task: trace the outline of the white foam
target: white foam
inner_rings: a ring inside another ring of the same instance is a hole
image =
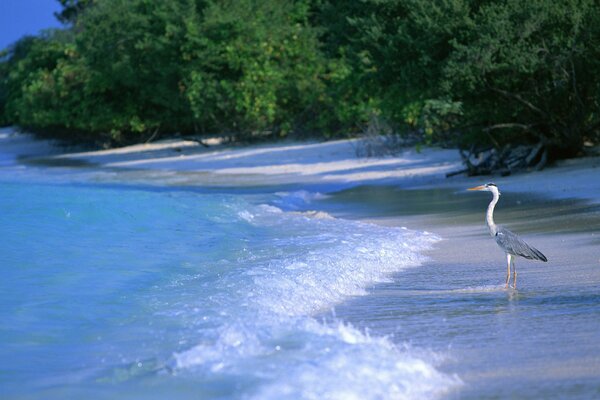
[[[236,324],[221,327],[217,341],[211,342],[201,343],[186,351],[174,354],[176,368],[183,369],[199,366],[204,366],[208,367],[210,371],[215,372],[231,366],[240,359],[262,355],[265,351],[256,333],[244,325]]]
[[[245,210],[238,212],[238,216],[242,219],[248,222],[251,222],[254,218],[254,216],[249,212]]]
[[[361,332],[350,325],[338,322],[327,324],[320,323],[310,317],[290,323],[286,329],[273,329],[275,335],[269,338],[270,345],[265,345],[257,335],[245,328],[226,327],[214,345],[201,344],[185,352],[175,355],[177,368],[204,367],[212,373],[240,373],[239,366],[244,364],[244,360],[251,357],[256,364],[253,372],[256,378],[265,381],[248,397],[255,399],[434,399],[461,385],[461,381],[457,376],[445,374],[436,369],[436,364],[442,360],[434,354],[426,360],[423,354],[413,355],[409,347],[398,346],[385,337],[373,337]],[[292,334],[304,342],[300,348],[296,343],[286,345],[286,337]]]
[[[318,218],[308,218],[290,213],[272,215],[270,209],[262,208],[255,216],[254,223],[283,225],[290,231],[297,232],[296,235],[278,239],[273,245],[287,250],[285,255],[265,260],[268,265],[254,265],[254,268],[271,271],[269,274],[262,274],[254,277],[252,288],[253,299],[261,309],[267,309],[275,313],[293,316],[312,315],[342,301],[349,296],[364,295],[368,286],[380,282],[387,281],[391,275],[406,268],[419,265],[424,259],[420,252],[439,239],[434,235],[409,231],[405,229],[384,227],[353,221]],[[298,264],[308,265],[306,268],[295,268]]]
[[[309,210],[310,211],[295,212],[296,214],[311,218],[324,219],[336,219],[332,215],[328,213],[323,211]]]
[[[318,192],[312,192],[304,190],[298,190],[300,191],[286,192],[279,192],[275,194],[280,198],[275,201],[275,203],[285,210],[297,210],[303,208],[305,208],[315,200],[323,199],[328,196]]]
[[[403,269],[418,266],[424,259],[420,252],[439,239],[433,235],[403,229],[330,218],[318,218],[300,213],[282,212],[280,208],[262,205],[236,212],[240,219],[265,235],[264,240],[249,246],[237,260],[243,267],[223,276],[212,288],[223,292],[217,303],[222,309],[218,317],[218,327],[203,333],[203,339],[195,346],[174,354],[174,366],[176,370],[204,371],[209,374],[250,375],[259,382],[247,395],[257,399],[322,399],[433,398],[460,384],[460,379],[437,371],[438,358],[425,356],[408,348],[399,347],[387,338],[373,337],[339,321],[318,322],[319,315],[351,296],[365,295],[371,285],[384,281]]]
[[[499,284],[501,285],[486,285],[469,287],[457,289],[452,290],[452,292],[459,293],[484,293],[493,292],[506,291],[506,289],[505,285]]]

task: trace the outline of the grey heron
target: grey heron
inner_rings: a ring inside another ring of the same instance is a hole
[[[538,260],[546,262],[547,258],[540,251],[529,245],[517,235],[501,226],[495,225],[493,217],[493,213],[500,196],[500,192],[494,183],[487,183],[487,184],[467,189],[474,191],[487,191],[492,193],[493,197],[487,209],[486,220],[491,235],[495,240],[499,247],[506,253],[507,261],[507,269],[506,288],[508,288],[511,271],[511,263],[513,268],[513,286],[516,290],[516,283],[517,275],[515,263],[515,258],[518,256],[533,260]]]

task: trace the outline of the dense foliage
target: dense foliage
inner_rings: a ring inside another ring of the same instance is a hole
[[[83,140],[93,140],[116,144],[142,140],[162,134],[219,133],[239,138],[268,133],[280,136],[290,133],[328,136],[356,132],[375,116],[401,132],[420,132],[425,141],[459,144],[485,143],[496,145],[541,142],[560,156],[577,154],[585,144],[598,143],[600,123],[600,6],[596,0],[477,1],[473,0],[276,0],[267,2],[252,0],[59,0],[65,9],[58,17],[68,25],[64,30],[19,41],[0,57],[0,122]]]
[[[77,10],[61,16],[65,19],[75,19],[73,28],[43,37],[24,39],[13,47],[2,65],[2,95],[5,121],[31,129],[82,139],[98,139],[114,144],[143,140],[158,133],[221,133],[240,136],[268,132],[284,135],[290,132],[335,132],[350,126],[338,112],[332,90],[345,73],[343,64],[328,58],[319,49],[318,29],[309,24],[310,7],[308,3],[287,1],[263,2],[240,0],[235,2],[182,0],[161,2],[142,0],[107,0],[86,2],[87,8],[71,1],[65,10]]]

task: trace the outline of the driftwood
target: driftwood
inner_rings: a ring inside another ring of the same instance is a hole
[[[465,168],[445,174],[448,177],[465,173],[470,176],[498,174],[506,176],[518,171],[529,170],[533,169],[538,170],[543,169],[547,162],[548,157],[547,150],[544,143],[540,142],[535,145],[522,145],[515,147],[505,146],[500,149],[491,147],[485,148],[478,148],[473,146],[468,150],[461,149],[460,154],[464,164]]]
[[[159,132],[159,127],[157,127],[151,135],[145,142],[147,144],[153,141],[158,136]]]
[[[204,142],[201,138],[194,136],[187,136],[186,135],[185,140],[195,142],[206,148],[209,148],[210,146],[210,145]]]

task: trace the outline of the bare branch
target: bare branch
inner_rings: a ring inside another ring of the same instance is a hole
[[[514,99],[518,101],[522,104],[546,118],[549,116],[542,110],[538,107],[534,105],[530,102],[522,98],[520,95],[513,93],[500,89],[492,87],[489,87],[491,90],[508,98]]]
[[[158,135],[160,126],[157,126],[155,130],[151,136],[146,140],[145,144],[152,142],[157,136]]]
[[[584,104],[579,94],[579,92],[577,86],[576,73],[575,68],[572,57],[569,60],[571,68],[572,81],[573,91],[578,103],[580,112],[584,107]]]
[[[497,124],[484,128],[485,131],[489,131],[497,129],[516,128],[520,128],[524,130],[530,130],[533,125],[528,125],[517,123],[499,123],[501,124]]]

